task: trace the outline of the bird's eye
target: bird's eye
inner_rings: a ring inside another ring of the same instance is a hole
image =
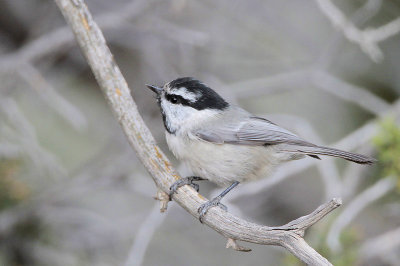
[[[170,96],[170,102],[174,104],[178,103],[178,98],[175,96]]]
[[[179,96],[173,95],[168,95],[167,93],[166,98],[167,100],[173,104],[176,104],[181,103],[181,98]]]

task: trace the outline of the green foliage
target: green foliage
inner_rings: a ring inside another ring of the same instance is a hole
[[[381,128],[379,132],[372,140],[377,152],[378,165],[380,173],[375,175],[378,178],[384,178],[388,176],[392,176],[396,177],[398,181],[397,186],[397,192],[400,192],[400,127],[394,119],[386,119],[379,124]],[[340,266],[351,265],[357,265],[358,259],[358,242],[361,240],[360,235],[354,227],[343,231],[340,237],[340,241],[342,246],[342,251],[337,254],[332,253],[332,252],[326,244],[326,234],[328,231],[328,223],[321,227],[313,230],[310,235],[313,239],[311,244],[319,253],[330,261],[334,265]],[[285,256],[281,264],[284,265],[303,265],[297,258],[290,254]]]
[[[343,231],[340,237],[340,241],[342,245],[343,249],[338,253],[333,253],[327,245],[326,240],[328,229],[326,224],[324,227],[313,231],[313,237],[315,237],[314,241],[312,241],[311,246],[319,253],[334,265],[336,266],[340,266],[357,265],[358,259],[358,252],[359,242],[361,238],[359,232],[354,228],[350,228]],[[281,265],[303,265],[297,258],[290,254],[287,254],[283,259]]]
[[[378,176],[382,178],[390,175],[396,177],[398,181],[397,186],[397,191],[400,192],[400,127],[396,123],[394,119],[385,119],[381,124],[381,129],[379,133],[373,138],[373,142],[377,150],[377,155],[379,162],[382,168],[381,170],[382,174]]]
[[[343,231],[340,237],[340,241],[342,246],[342,251],[338,254],[334,254],[327,245],[325,236],[321,238],[318,249],[319,249],[321,255],[325,257],[334,265],[340,266],[353,265],[357,265],[358,257],[358,249],[359,245],[358,243],[360,240],[360,235],[358,231],[354,228],[350,228]]]
[[[0,159],[0,210],[7,208],[14,205],[23,200],[28,196],[29,192],[28,187],[22,182],[18,181],[16,177],[20,167],[20,162],[17,160],[8,160]]]
[[[12,224],[7,230],[3,229],[0,233],[0,265],[35,265],[32,247],[31,245],[36,241],[45,241],[48,235],[41,221],[40,217],[38,217],[33,213],[29,213],[29,215],[21,215],[16,223]],[[21,165],[21,161],[17,159],[0,159],[0,211],[8,208],[12,208],[20,202],[27,201],[30,194],[30,191],[27,185],[17,179],[20,172]]]

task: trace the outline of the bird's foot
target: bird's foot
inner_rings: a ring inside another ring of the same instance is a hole
[[[200,206],[198,209],[199,216],[199,220],[202,224],[203,222],[204,216],[205,216],[210,208],[218,206],[222,208],[225,211],[227,211],[227,207],[224,204],[220,203],[220,202],[222,198],[221,196],[218,196],[212,199],[213,200],[208,201]]]
[[[195,189],[197,191],[199,191],[199,185],[195,183],[192,182],[195,181],[203,180],[202,178],[194,176],[190,176],[188,177],[182,178],[178,180],[171,185],[169,195],[171,200],[174,193],[177,193],[177,189],[185,185],[189,185]]]

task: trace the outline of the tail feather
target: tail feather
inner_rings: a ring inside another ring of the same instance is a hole
[[[314,156],[323,155],[337,157],[360,164],[373,164],[377,160],[371,157],[359,154],[344,151],[337,149],[327,147],[317,146],[293,146],[291,147],[287,147],[290,149],[286,149],[284,150],[288,152],[301,153],[306,154],[313,157]]]

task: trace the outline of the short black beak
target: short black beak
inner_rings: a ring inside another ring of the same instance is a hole
[[[146,86],[158,95],[159,94],[160,94],[163,89],[159,87],[152,85],[150,85],[146,84]]]

